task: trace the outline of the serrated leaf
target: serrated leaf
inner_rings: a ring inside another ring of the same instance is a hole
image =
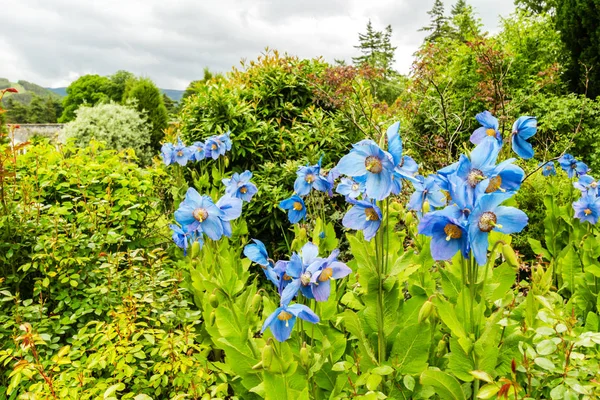
[[[420,377],[420,381],[422,385],[426,385],[433,386],[441,400],[466,400],[460,384],[455,378],[445,372],[433,370],[425,370]]]
[[[428,351],[430,344],[431,337],[430,330],[428,326],[423,327],[419,325],[410,325],[400,331],[394,342],[390,357],[394,360],[394,365],[397,371],[401,374],[418,374],[427,368]]]

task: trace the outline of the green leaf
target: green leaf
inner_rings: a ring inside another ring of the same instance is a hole
[[[482,399],[489,399],[496,395],[500,389],[496,384],[494,384],[490,383],[485,385],[481,387],[477,394],[477,398]]]
[[[489,383],[493,382],[493,379],[487,372],[478,370],[473,370],[475,371],[470,371],[470,374],[474,376],[475,378],[486,382]]]
[[[540,241],[530,237],[529,236],[528,241],[534,254],[538,255],[542,255],[546,260],[550,260],[551,256],[547,250],[542,246]]]
[[[543,356],[552,354],[557,349],[557,345],[552,340],[548,339],[544,340],[537,344],[536,349],[536,350],[538,354]]]
[[[534,359],[534,363],[542,368],[547,370],[551,370],[555,369],[555,367],[554,363],[546,358],[542,357],[538,357]]]
[[[113,397],[111,396],[118,391],[124,390],[125,388],[125,386],[122,382],[115,384],[106,389],[106,390],[103,395],[104,400],[105,399],[108,399],[109,397]]]
[[[366,385],[367,389],[373,391],[377,389],[380,384],[382,380],[382,376],[380,375],[375,374],[371,374],[367,380]]]
[[[442,320],[455,336],[459,338],[466,338],[467,336],[463,326],[459,321],[455,310],[453,305],[446,301],[440,298],[434,298],[433,301],[436,306],[439,315]]]
[[[347,309],[343,314],[343,320],[347,330],[358,339],[358,343],[359,349],[362,354],[361,365],[368,367],[373,366],[377,364],[370,342],[366,337],[360,321],[357,314]]]
[[[433,370],[425,370],[420,377],[420,381],[422,385],[426,385],[433,386],[441,400],[466,400],[460,384],[455,378],[445,372]]]
[[[403,377],[403,381],[404,385],[408,390],[413,391],[415,386],[415,382],[414,378],[410,375],[406,375]]]
[[[371,371],[372,374],[376,374],[382,376],[388,375],[393,373],[395,371],[394,370],[391,366],[387,365],[383,365],[375,368]]]
[[[390,357],[394,361],[394,365],[397,371],[401,374],[418,374],[427,368],[428,353],[431,337],[429,326],[411,325],[401,330],[397,336],[393,345]]]

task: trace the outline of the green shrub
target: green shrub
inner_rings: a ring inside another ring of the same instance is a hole
[[[63,141],[73,138],[77,146],[83,147],[88,146],[92,139],[105,142],[108,148],[116,150],[133,149],[141,164],[147,164],[153,154],[149,147],[151,139],[151,132],[145,121],[134,108],[112,103],[108,104],[100,104],[93,107],[82,107],[76,111],[77,117],[74,121],[67,124],[60,133]]]

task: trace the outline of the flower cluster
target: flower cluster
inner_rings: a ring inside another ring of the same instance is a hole
[[[186,146],[179,138],[177,144],[167,143],[163,144],[161,151],[162,158],[165,165],[170,165],[174,163],[184,166],[190,161],[200,161],[206,158],[211,158],[215,160],[222,156],[232,148],[232,142],[230,138],[230,131],[223,134],[209,137],[205,142],[195,142],[190,146]]]
[[[498,121],[487,111],[477,115],[477,120],[483,125],[471,135],[471,141],[477,145],[469,155],[461,155],[459,161],[440,170],[434,175],[415,185],[411,208],[415,209],[427,201],[430,206],[438,207],[447,200],[445,207],[428,213],[423,216],[418,227],[419,233],[432,237],[431,249],[432,257],[437,260],[448,260],[460,251],[465,258],[472,252],[478,265],[486,264],[489,233],[495,231],[507,234],[519,232],[526,226],[528,219],[525,213],[513,207],[503,206],[502,203],[512,197],[520,187],[524,177],[524,171],[513,163],[514,159],[497,162],[503,143],[502,136],[498,130]],[[511,135],[513,151],[523,158],[531,158],[534,150],[526,140],[535,135],[537,123],[534,117],[521,117],[514,123]],[[439,194],[440,190],[444,195],[444,200]]]
[[[332,195],[333,180],[337,177],[335,170],[331,170],[328,174],[324,174],[321,168],[321,158],[316,165],[312,165],[301,166],[297,172],[297,178],[294,184],[294,193],[291,197],[280,202],[279,206],[283,209],[288,211],[288,219],[293,224],[297,223],[306,217],[306,206],[303,197],[309,195],[313,189]]]
[[[263,243],[253,238],[254,243],[247,245],[244,249],[244,254],[251,260],[261,266],[268,280],[275,285],[280,296],[280,306],[265,320],[262,331],[270,328],[275,339],[281,342],[289,338],[297,317],[312,323],[318,323],[320,318],[307,306],[300,304],[290,304],[293,299],[301,294],[305,298],[320,301],[328,301],[331,289],[331,280],[340,279],[350,274],[351,270],[346,264],[337,260],[338,250],[333,251],[327,258],[318,257],[319,250],[317,246],[310,242],[306,243],[302,248],[300,254],[293,253],[289,261],[282,260],[275,262],[269,258],[267,251]]]
[[[572,185],[581,192],[581,196],[579,200],[575,201],[572,205],[575,213],[574,216],[582,222],[587,222],[593,225],[597,224],[600,217],[600,193],[599,184],[597,180],[587,173],[590,171],[586,164],[576,159],[571,154],[564,154],[558,160],[560,166],[567,174],[570,179],[579,178]]]

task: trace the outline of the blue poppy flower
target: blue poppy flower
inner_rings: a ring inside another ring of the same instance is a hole
[[[322,192],[326,192],[330,189],[329,183],[326,178],[320,175],[320,160],[319,164],[311,166],[300,166],[297,172],[297,178],[294,183],[294,190],[298,195],[303,196],[308,195],[312,188]]]
[[[164,164],[168,166],[174,162],[174,145],[171,143],[166,143],[162,145],[161,150],[161,156],[163,160]]]
[[[515,121],[512,128],[512,148],[515,153],[524,159],[532,158],[534,153],[532,146],[527,140],[536,134],[537,128],[537,121],[535,117],[526,116],[522,116]]]
[[[426,179],[420,176],[418,181],[413,183],[415,190],[410,199],[408,206],[409,209],[420,212],[422,211],[424,202],[426,201],[433,207],[441,207],[446,205],[446,197],[437,184],[434,175],[429,175]]]
[[[584,163],[575,159],[571,154],[565,154],[557,160],[564,171],[567,172],[569,178],[573,178],[573,177],[587,174],[589,170],[588,166]]]
[[[288,219],[293,225],[306,217],[306,209],[303,199],[295,194],[289,198],[280,202],[279,207],[285,210],[288,210]]]
[[[391,156],[382,150],[372,140],[364,140],[355,145],[350,153],[341,158],[337,168],[341,173],[353,177],[361,177],[365,176],[366,194],[369,198],[377,200],[383,200],[389,195],[392,189],[392,176],[394,168]]]
[[[205,157],[205,145],[203,142],[199,141],[193,143],[191,147],[190,145],[191,155],[190,160],[198,162],[203,160]]]
[[[238,198],[232,197],[226,194],[219,199],[216,205],[222,212],[221,220],[223,228],[223,234],[227,237],[231,237],[232,234],[231,221],[240,217],[242,210],[242,200]]]
[[[328,189],[327,193],[328,193],[329,197],[333,197],[333,188],[335,185],[335,180],[340,176],[340,172],[334,167],[328,172],[326,177]]]
[[[276,309],[265,321],[262,328],[261,333],[270,328],[274,338],[280,342],[286,341],[291,335],[296,319],[299,318],[311,323],[319,323],[319,318],[308,306],[297,304],[287,306],[282,306]]]
[[[258,191],[256,186],[250,181],[253,175],[251,171],[246,171],[240,174],[238,173],[234,173],[231,178],[223,179],[222,182],[226,187],[225,193],[231,195],[229,196],[235,197],[247,202],[250,202],[253,196]]]
[[[401,138],[399,133],[400,129],[400,122],[396,122],[388,127],[386,133],[388,145],[388,152],[392,157],[395,166],[399,165],[402,161],[402,152],[403,148]]]
[[[578,182],[574,182],[573,185],[574,187],[584,193],[589,193],[595,195],[600,194],[598,181],[589,175],[581,175]]]
[[[586,193],[582,195],[582,197],[572,205],[575,212],[574,216],[582,222],[588,222],[593,225],[597,224],[600,217],[600,198],[593,194]]]
[[[170,224],[169,226],[173,232],[172,234],[172,238],[175,244],[180,248],[184,250],[184,255],[187,255],[187,250],[191,241],[198,241],[202,248],[203,242],[202,237],[194,233],[196,232],[186,232],[179,227],[179,226],[174,224]]]
[[[230,151],[232,148],[232,143],[231,136],[230,138],[231,132],[229,131],[226,132],[218,136],[217,135],[217,140],[224,144],[225,148],[225,151]]]
[[[223,141],[223,137],[219,136],[211,136],[206,140],[204,148],[205,156],[207,158],[211,158],[215,160],[226,153],[227,149],[227,144]]]
[[[310,277],[310,284],[315,301],[327,301],[331,291],[331,280],[340,279],[350,274],[352,271],[346,264],[336,260],[340,250],[335,249],[327,259],[316,261],[311,264],[306,270]]]
[[[499,143],[494,138],[484,138],[473,150],[469,157],[461,154],[456,170],[456,175],[467,182],[469,188],[473,189],[490,175],[495,168],[495,164],[501,147]]]
[[[192,156],[192,148],[185,146],[178,138],[178,144],[174,146],[172,160],[182,166],[185,166]]]
[[[223,234],[223,225],[221,219],[224,215],[223,211],[215,205],[210,197],[206,196],[202,196],[193,188],[189,188],[186,193],[184,201],[179,206],[178,210],[175,211],[175,219],[181,225],[183,230],[190,232],[195,231],[204,232],[207,236],[213,240],[218,240]]]
[[[243,250],[243,254],[249,259],[254,262],[260,265],[264,272],[268,280],[275,284],[277,286],[279,286],[279,277],[274,269],[274,262],[269,256],[265,246],[260,240],[256,239],[252,239],[254,243],[246,245]]]
[[[513,192],[517,191],[520,187],[525,175],[524,171],[519,167],[513,164],[514,159],[508,159],[497,165],[489,174],[489,184],[484,193],[492,193],[498,191],[506,192],[505,191]]]
[[[364,193],[365,189],[364,177],[359,177],[354,180],[350,178],[342,178],[336,189],[336,192],[345,196],[355,199]]]
[[[542,172],[543,176],[545,176],[556,175],[556,171],[554,162],[550,161],[545,163],[540,163],[539,162],[538,167],[543,165]]]
[[[484,265],[487,260],[488,239],[489,233],[493,230],[507,234],[519,232],[527,225],[528,217],[524,212],[513,207],[501,206],[499,205],[512,196],[512,193],[497,193],[486,194],[479,198],[477,204],[468,218],[468,229],[470,245],[476,260],[479,265]]]
[[[286,268],[285,273],[287,277],[291,278],[291,282],[287,285],[281,294],[281,304],[284,305],[289,303],[296,295],[300,290],[306,298],[312,299],[314,298],[310,281],[311,275],[307,270],[309,266],[315,262],[319,262],[324,259],[318,257],[319,250],[317,246],[310,242],[308,242],[301,248],[301,256],[295,253],[292,256]]]
[[[469,252],[469,242],[467,230],[461,222],[456,217],[462,214],[457,205],[451,205],[442,210],[434,211],[423,216],[418,226],[419,233],[432,238],[431,243],[431,254],[434,260],[449,260],[460,250],[464,258],[467,257]]]
[[[481,143],[486,137],[494,137],[497,141],[501,143],[502,139],[500,132],[498,130],[499,126],[498,121],[489,111],[484,111],[484,112],[477,114],[475,118],[482,126],[476,129],[471,136],[470,139],[471,142],[477,145]]]
[[[363,231],[364,236],[367,241],[370,241],[376,234],[381,224],[382,214],[380,209],[373,203],[369,201],[347,198],[346,201],[353,205],[343,218],[342,225],[347,228]]]

